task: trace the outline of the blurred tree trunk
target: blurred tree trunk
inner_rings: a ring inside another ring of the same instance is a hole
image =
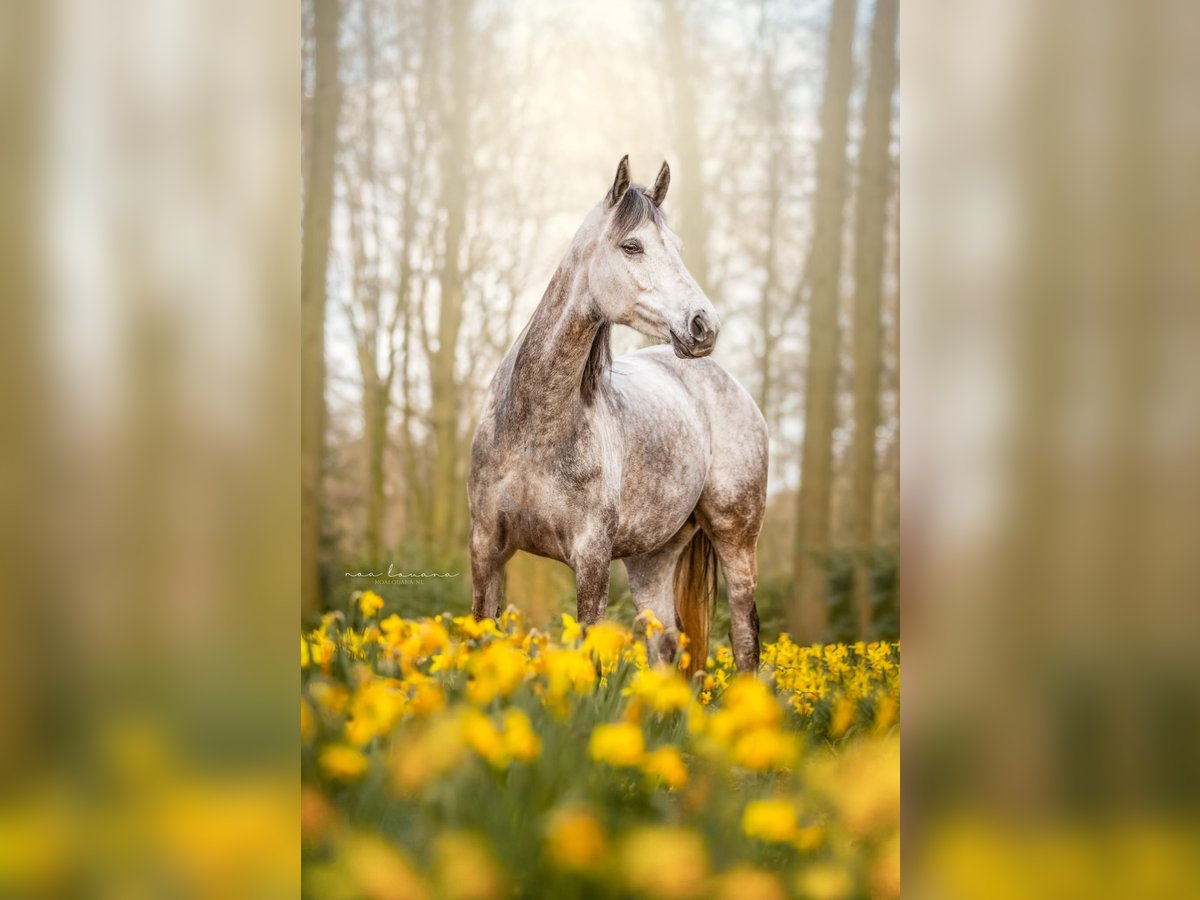
[[[792,623],[801,641],[821,641],[825,628],[823,561],[829,545],[832,468],[832,433],[836,423],[835,397],[838,366],[839,325],[838,314],[845,202],[847,110],[853,77],[853,44],[856,0],[834,0],[831,11],[827,50],[827,72],[820,114],[821,134],[817,152],[814,235],[804,281],[810,289],[808,328],[809,350],[805,394],[805,426],[795,542]]]
[[[418,180],[423,190],[422,159],[428,147],[431,111],[435,105],[439,41],[439,10],[436,0],[426,0],[421,9],[418,39],[413,44],[420,47],[414,71],[416,89],[414,94],[401,93],[404,115],[405,155],[402,183],[402,218],[398,286],[399,341],[400,445],[406,516],[404,534],[415,537],[427,547],[432,541],[430,481],[421,445],[414,435],[413,427],[418,415],[413,399],[415,335],[423,312],[425,277],[414,270],[413,258],[432,258],[433,246],[418,246],[417,223],[420,218]]]
[[[677,0],[662,0],[662,31],[675,105],[675,139],[679,166],[672,169],[672,198],[676,200],[682,222],[678,233],[683,243],[683,257],[688,270],[703,290],[708,290],[707,221],[703,183],[702,156],[694,89],[695,78],[687,52],[688,37]]]
[[[886,225],[891,175],[890,155],[892,99],[896,81],[896,37],[898,0],[876,0],[871,40],[870,71],[863,111],[863,136],[860,152],[855,217],[855,287],[853,356],[854,360],[854,435],[852,451],[853,495],[851,516],[858,555],[856,590],[861,635],[867,633],[870,574],[869,554],[874,542],[874,494],[876,470],[876,432],[879,422],[879,398],[882,351],[881,298]]]
[[[773,373],[774,351],[779,335],[775,325],[778,315],[775,293],[778,288],[779,220],[781,202],[784,192],[784,167],[786,148],[783,93],[777,81],[776,64],[777,54],[767,35],[768,19],[763,15],[759,35],[763,43],[763,81],[762,85],[765,126],[765,140],[769,144],[766,180],[766,198],[767,204],[765,225],[767,236],[762,265],[765,275],[759,306],[759,324],[762,346],[759,364],[758,406],[768,422]]]
[[[330,241],[334,167],[341,96],[338,43],[340,0],[314,0],[315,78],[308,152],[302,227],[301,354],[302,423],[301,428],[301,614],[310,614],[319,610],[321,599],[319,556],[321,525],[321,481],[326,413],[325,396],[325,356],[326,272]]]
[[[469,113],[469,0],[450,0],[450,84],[444,152],[441,205],[446,212],[442,266],[439,279],[440,291],[436,349],[433,354],[431,378],[431,414],[435,446],[432,522],[433,541],[439,553],[446,554],[454,550],[460,506],[465,503],[465,487],[459,483],[458,473],[460,400],[455,373],[458,338],[462,323],[464,279],[460,264],[466,214],[466,159]]]
[[[365,541],[368,562],[373,566],[381,562],[382,537],[385,494],[385,458],[388,414],[393,373],[392,335],[396,319],[392,316],[390,329],[384,327],[382,305],[383,301],[380,271],[383,251],[380,228],[379,180],[376,168],[376,143],[377,129],[374,90],[377,79],[374,12],[373,4],[365,1],[361,14],[366,18],[366,27],[362,29],[366,86],[361,191],[368,192],[372,199],[369,222],[373,232],[372,257],[367,266],[365,236],[366,220],[360,230],[358,256],[365,270],[361,284],[366,326],[358,342],[362,390],[364,433],[366,446],[367,502]],[[388,350],[380,370],[380,349],[381,341]],[[350,202],[366,201],[363,195]]]
[[[373,565],[382,561],[382,527],[385,499],[385,481],[384,460],[387,436],[387,422],[390,405],[389,398],[391,379],[387,377],[371,379],[370,390],[364,390],[365,434],[367,441],[368,507],[366,538],[366,547],[369,561]]]

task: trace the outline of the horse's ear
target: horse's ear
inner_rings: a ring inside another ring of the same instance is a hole
[[[629,167],[629,158],[627,153],[620,161],[612,187],[609,193],[609,205],[614,206],[621,200],[629,188],[631,181]]]
[[[668,164],[664,161],[650,193],[650,197],[656,206],[661,206],[665,199],[670,181],[670,172]]]

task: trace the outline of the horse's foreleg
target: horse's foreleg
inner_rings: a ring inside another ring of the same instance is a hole
[[[490,536],[481,528],[472,528],[470,547],[473,599],[472,610],[475,620],[497,617],[504,598],[504,566],[511,554],[496,546]]]
[[[577,597],[577,619],[583,625],[587,626],[595,623],[604,617],[607,605],[609,585],[609,556],[606,554],[601,557],[593,557],[577,562],[574,568],[576,577]]]
[[[756,605],[757,571],[756,548],[754,544],[736,544],[715,540],[714,545],[724,571],[730,606],[730,637],[735,663],[739,672],[756,672],[759,666],[760,651],[759,620]]]

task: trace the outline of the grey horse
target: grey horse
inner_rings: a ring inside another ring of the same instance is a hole
[[[500,365],[490,385],[473,442],[468,487],[474,618],[495,618],[504,600],[504,566],[517,549],[561,561],[576,573],[578,621],[587,626],[605,616],[611,559],[623,560],[636,609],[652,611],[665,629],[655,648],[667,661],[677,656],[680,630],[688,635],[692,672],[705,665],[719,558],[729,593],[732,648],[738,670],[755,671],[759,662],[756,547],[765,509],[768,453],[766,422],[748,393],[711,358],[720,327],[719,316],[682,261],[680,240],[668,227],[661,210],[671,175],[665,161],[652,188],[630,183],[628,155],[620,161],[612,188],[585,218],[531,318]],[[627,325],[664,344],[612,359],[609,333],[613,324]]]

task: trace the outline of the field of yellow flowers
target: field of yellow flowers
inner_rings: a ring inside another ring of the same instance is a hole
[[[566,614],[556,635],[527,628],[511,606],[497,622],[451,617],[378,619],[383,601],[366,591],[349,617],[334,612],[301,639],[302,840],[304,895],[315,898],[488,900],[501,897],[822,898],[899,896],[899,645],[886,643],[798,647],[785,636],[764,646],[759,677],[737,676],[728,647],[719,647],[690,683],[673,667],[648,665],[646,643],[662,626],[640,617],[632,631],[606,620],[586,632]]]

